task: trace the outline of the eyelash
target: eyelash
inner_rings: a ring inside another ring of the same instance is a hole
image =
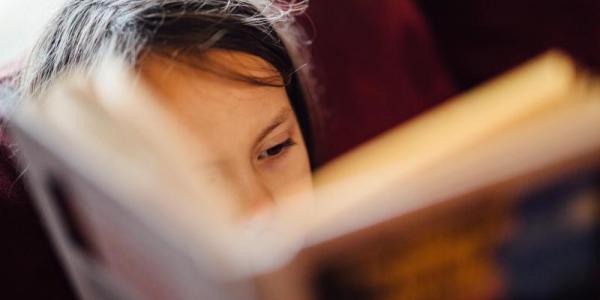
[[[291,138],[289,138],[283,142],[272,147],[262,152],[258,155],[258,160],[263,160],[268,158],[277,156],[279,155],[288,148],[296,144]]]

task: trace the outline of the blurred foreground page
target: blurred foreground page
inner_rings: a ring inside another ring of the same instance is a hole
[[[278,295],[268,299],[282,298],[281,290],[272,286],[286,286],[302,299],[597,299],[599,274],[597,237],[600,218],[600,86],[597,78],[579,70],[569,58],[558,52],[551,52],[448,102],[440,107],[371,141],[335,161],[316,174],[316,194],[318,199],[315,226],[305,249],[292,264],[263,277],[266,294]]]
[[[201,143],[195,145],[175,116],[164,113],[141,82],[118,67],[109,68],[90,79],[75,77],[58,84],[53,92],[22,110],[12,122],[13,132],[22,150],[29,184],[54,241],[81,296],[86,299],[464,299],[595,297],[597,293],[594,283],[598,273],[596,236],[598,220],[600,145],[600,95],[597,78],[579,70],[571,60],[559,52],[550,52],[425,114],[382,135],[317,171],[314,178],[316,203],[313,215],[307,215],[302,207],[283,207],[257,229],[249,229],[233,221],[235,199],[199,169],[190,167],[189,158],[203,154]],[[305,237],[305,223],[310,223],[310,233]]]

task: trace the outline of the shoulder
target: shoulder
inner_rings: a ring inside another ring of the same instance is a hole
[[[41,220],[33,202],[25,187],[24,180],[24,170],[18,163],[18,156],[17,149],[6,130],[5,123],[0,120],[0,240],[0,266],[1,264],[0,275],[3,296],[12,299],[74,299],[74,295]]]

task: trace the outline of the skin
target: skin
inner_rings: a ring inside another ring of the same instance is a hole
[[[276,205],[291,195],[312,190],[311,174],[307,152],[300,128],[283,85],[274,87],[245,82],[229,75],[235,74],[269,79],[281,84],[281,78],[276,70],[263,59],[245,53],[222,50],[210,50],[201,57],[202,68],[198,68],[182,62],[154,55],[145,56],[140,63],[141,72],[149,84],[162,99],[166,108],[177,116],[178,120],[205,146],[210,154],[199,157],[201,165],[217,171],[214,180],[226,181],[228,189],[240,198],[239,213],[246,217],[255,215]]]

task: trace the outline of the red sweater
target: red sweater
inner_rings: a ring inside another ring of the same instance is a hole
[[[42,221],[33,204],[32,200],[25,191],[22,173],[15,168],[17,158],[11,149],[11,143],[6,133],[1,130],[0,135],[0,236],[3,240],[0,247],[0,280],[2,288],[0,292],[3,299],[75,299],[73,291],[61,266],[48,235],[43,226]]]

